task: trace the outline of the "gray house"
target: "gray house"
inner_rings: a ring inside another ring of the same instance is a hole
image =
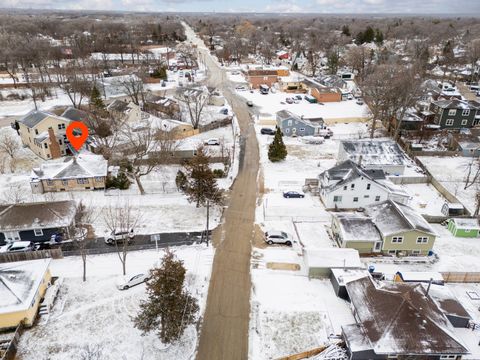
[[[57,241],[62,234],[66,234],[69,227],[74,226],[77,209],[75,201],[69,200],[65,201],[29,203],[6,205],[0,205],[0,246],[8,242],[21,241],[45,242],[51,240],[52,235]]]
[[[465,100],[452,99],[448,100],[440,100],[432,102],[430,109],[435,115],[433,120],[435,124],[440,126],[442,128],[450,129],[469,128],[479,124],[480,122],[480,103],[472,100]]]
[[[324,127],[324,122],[322,118],[308,120],[300,117],[286,110],[282,110],[276,113],[276,117],[277,127],[279,127],[285,136],[319,136],[321,131]]]

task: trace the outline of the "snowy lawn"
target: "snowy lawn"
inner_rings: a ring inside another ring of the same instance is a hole
[[[197,341],[197,332],[195,326],[189,326],[179,342],[169,345],[162,344],[155,334],[141,336],[141,332],[133,327],[132,317],[137,314],[140,300],[145,298],[145,285],[142,284],[125,291],[118,290],[115,286],[116,277],[121,274],[121,265],[116,254],[108,254],[88,257],[87,283],[83,283],[80,278],[82,266],[79,256],[52,261],[52,276],[64,276],[64,281],[52,312],[47,320],[43,319],[35,326],[25,332],[21,339],[18,356],[23,360],[38,360],[40,354],[48,355],[48,359],[55,360],[73,359],[88,345],[102,349],[101,360],[132,359],[193,359]],[[214,251],[211,247],[195,246],[174,248],[176,255],[183,261],[187,271],[186,283],[189,290],[199,301],[200,315],[204,312]],[[127,272],[132,274],[145,273],[158,262],[163,253],[154,251],[131,252],[127,259]]]
[[[433,185],[426,183],[422,183],[418,184],[406,184],[401,186],[412,198],[409,205],[417,210],[421,214],[429,215],[434,216],[443,216],[441,209],[443,205],[446,200],[436,189]]]
[[[258,90],[253,90],[253,93],[249,91],[239,91],[238,94],[242,96],[247,100],[253,101],[254,105],[259,107],[261,112],[267,114],[275,115],[275,113],[281,110],[287,110],[299,116],[304,116],[307,118],[316,118],[321,117],[328,121],[330,119],[340,119],[344,118],[367,119],[369,110],[366,105],[358,105],[355,100],[351,100],[338,102],[328,102],[321,105],[317,103],[313,104],[305,100],[301,100],[298,104],[287,104],[284,100],[288,97],[292,97],[297,94],[279,92],[266,95],[261,94]],[[305,94],[300,94],[303,98]]]
[[[340,334],[342,325],[350,324],[355,322],[348,303],[335,295],[331,284],[329,280],[310,279],[295,272],[268,270],[258,270],[252,269],[252,309],[250,325],[250,360],[272,359],[304,351],[321,346],[329,342],[328,338],[330,334]]]
[[[466,189],[464,189],[465,181],[469,166],[474,160],[473,158],[465,157],[417,157],[432,175],[438,181],[449,191],[460,200],[465,207],[472,213],[475,211],[475,195],[478,190],[476,186],[473,185]],[[476,172],[477,167],[474,165],[472,168],[472,174]]]

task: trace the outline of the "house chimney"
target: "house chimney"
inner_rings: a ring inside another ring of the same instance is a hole
[[[49,127],[48,130],[49,138],[50,142],[49,147],[52,159],[60,158],[61,157],[61,153],[60,146],[58,142],[57,138],[53,130],[53,128]]]
[[[358,160],[358,164],[356,164],[360,167],[361,167],[363,159],[363,155],[360,154]]]

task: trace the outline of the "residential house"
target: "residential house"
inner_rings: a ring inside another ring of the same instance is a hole
[[[473,157],[478,158],[480,155],[480,134],[479,129],[472,128],[470,129],[462,129],[457,133],[452,132],[448,134],[449,144],[449,148],[452,150],[456,150],[461,152],[462,156],[467,157]]]
[[[71,153],[71,151],[68,147],[69,143],[66,136],[66,129],[70,123],[70,120],[45,111],[40,111],[34,110],[29,113],[18,120],[18,132],[24,145],[28,147],[38,156],[45,160],[50,159],[55,159]]]
[[[78,121],[83,122],[88,125],[89,119],[89,114],[86,112],[82,110],[71,107],[68,107],[61,115],[61,117],[65,118],[71,121]]]
[[[281,130],[285,136],[320,136],[321,130],[324,129],[324,123],[322,117],[315,120],[310,120],[302,118],[286,110],[282,110],[276,113],[276,121],[277,125]]]
[[[257,89],[264,84],[270,87],[279,81],[278,76],[278,70],[248,70],[246,74],[247,80],[250,84],[252,89]]]
[[[380,204],[370,206],[366,208],[366,213],[372,220],[381,235],[383,241],[382,248],[382,252],[397,256],[421,255],[425,256],[431,253],[436,237],[436,233],[424,218],[412,208],[406,205],[398,203],[394,201],[389,200]]]
[[[281,88],[283,92],[298,93],[303,93],[307,92],[307,88],[304,82],[304,81],[303,77],[294,76],[290,76],[288,77],[284,77],[280,78],[279,82],[280,88]]]
[[[352,248],[357,250],[361,254],[379,253],[382,249],[382,238],[372,219],[365,215],[360,213],[336,213],[332,213],[332,223],[331,225],[332,233],[339,246],[343,248]]]
[[[386,175],[403,175],[405,168],[411,161],[394,140],[385,140],[369,139],[367,140],[357,140],[341,141],[338,156],[338,161],[342,162],[349,159],[362,166],[365,169],[374,169],[383,170]]]
[[[36,260],[4,263],[0,264],[0,304],[0,330],[4,330],[16,328],[22,321],[25,326],[33,326],[40,303],[52,281],[52,277],[50,271],[50,265],[51,259]]]
[[[424,123],[424,118],[418,115],[416,109],[409,109],[403,114],[403,118],[401,120],[400,125],[400,129],[405,130],[421,130]],[[399,121],[400,114],[397,114],[397,116],[393,118],[394,122],[394,127],[396,128]]]
[[[184,122],[176,120],[170,119],[165,119],[155,118],[152,122],[152,127],[164,132],[169,133],[172,139],[181,139],[195,135],[199,134],[199,129],[194,129],[191,123]]]
[[[474,218],[452,218],[448,220],[448,224],[447,229],[456,237],[464,237],[473,238],[480,237],[480,228],[479,224],[478,219]]]
[[[321,199],[327,209],[352,209],[361,208],[390,199],[406,205],[411,197],[404,190],[394,184],[386,178],[383,170],[365,169],[350,160],[346,160],[338,165],[325,171],[319,175],[319,191]]]
[[[342,95],[341,91],[337,88],[333,87],[328,87],[320,84],[312,80],[306,79],[302,82],[310,91],[310,95],[314,97],[317,101],[321,103],[328,102],[340,102],[342,99]]]
[[[108,161],[104,159],[102,155],[97,155],[84,153],[80,153],[78,156],[65,158],[63,161],[48,162],[41,164],[39,168],[33,168],[30,182],[33,193],[38,193],[68,191],[90,190],[105,189],[106,180],[108,169]]]
[[[50,241],[52,237],[64,233],[68,233],[68,229],[75,225],[75,216],[77,212],[77,207],[74,201],[68,200],[66,201],[47,202],[14,204],[6,205],[0,205],[0,244],[16,241],[24,241],[43,242]]]
[[[150,93],[148,93],[145,98],[144,106],[147,111],[155,116],[159,116],[160,114],[165,115],[171,118],[180,113],[180,106],[177,101],[171,98],[167,97],[160,96]]]
[[[469,128],[478,125],[480,122],[480,103],[472,100],[457,100],[459,99],[445,100],[442,99],[431,103],[430,110],[435,114],[433,120],[435,124],[440,126],[440,128],[452,129]]]
[[[324,75],[317,77],[315,80],[320,84],[326,87],[330,88],[347,89],[348,87],[346,80],[341,77],[337,75]]]
[[[119,100],[115,100],[107,106],[107,109],[113,117],[124,123],[131,124],[137,124],[142,121],[142,111],[140,106],[130,101],[130,102]]]
[[[342,326],[342,336],[346,345],[349,359],[353,360],[376,359],[388,360],[386,359],[442,360],[446,359],[459,360],[470,351],[456,338],[454,326],[447,316],[443,309],[432,297],[422,283],[398,283],[386,282],[378,283],[370,277],[363,277],[346,283],[346,288],[352,307],[356,323],[350,325]]]

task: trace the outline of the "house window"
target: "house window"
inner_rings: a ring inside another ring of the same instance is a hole
[[[41,229],[34,229],[34,235],[37,236],[43,236],[43,230]]]
[[[454,119],[447,119],[445,124],[447,125],[445,126],[453,126],[454,122]]]
[[[292,120],[288,120],[288,124],[287,122],[288,126],[292,126]]]
[[[381,247],[382,243],[380,242],[376,242],[375,245],[374,250],[376,251],[380,251],[381,249]]]
[[[53,186],[54,185],[54,181],[52,180],[47,180],[46,182],[48,186]]]
[[[286,134],[290,133],[290,129],[288,128],[286,128],[285,131]]]
[[[351,184],[351,189],[353,190],[355,188],[355,184]]]
[[[403,237],[392,237],[392,243],[399,243],[397,244],[403,243]]]
[[[334,196],[334,197],[333,201],[336,202],[341,202],[342,200],[342,196]]]
[[[68,180],[67,179],[63,179],[62,182],[63,185],[68,185]]]
[[[428,237],[417,237],[416,243],[419,244],[424,244],[428,243]]]
[[[48,144],[46,143],[44,143],[44,148],[47,149],[48,148]]]
[[[364,198],[369,198],[369,195],[364,195]]]
[[[95,182],[102,182],[103,181],[103,177],[95,177]]]
[[[353,200],[353,202],[358,202],[358,197],[354,197]]]
[[[462,119],[461,124],[462,125],[467,125],[468,121],[468,119]]]
[[[420,255],[421,253],[421,251],[419,250],[412,250],[412,255]]]
[[[59,145],[62,145],[62,140],[60,138],[59,143]]]
[[[300,132],[304,132],[305,130],[305,128],[300,128],[299,130]]]
[[[19,232],[15,231],[12,231],[8,232],[4,232],[5,238],[8,241],[16,241],[20,240]]]
[[[440,355],[440,360],[446,360],[451,359],[455,360],[457,357],[457,355],[442,355],[441,357]]]
[[[347,190],[347,186],[345,186],[344,185],[343,190]]]
[[[78,178],[77,181],[78,184],[88,184],[88,179],[86,178]]]
[[[377,202],[380,201],[380,196],[376,196],[375,198],[375,202],[376,200]]]
[[[371,184],[367,184],[367,190],[370,190],[371,186]]]
[[[470,112],[470,109],[464,109],[462,112],[462,116],[469,116]]]
[[[65,129],[65,124],[58,124],[58,129],[60,130]]]
[[[396,250],[389,250],[388,253],[392,255],[396,255]]]
[[[38,133],[38,129],[35,129],[35,135],[36,135],[40,134]]]
[[[456,114],[456,109],[450,109],[448,113],[449,116],[455,116]]]

